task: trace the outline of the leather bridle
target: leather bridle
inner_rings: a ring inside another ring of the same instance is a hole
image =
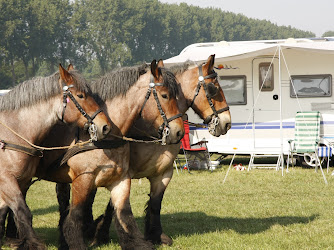
[[[98,114],[102,112],[102,109],[99,109],[95,112],[94,112],[92,116],[89,116],[78,102],[74,97],[70,90],[70,88],[74,88],[74,85],[68,85],[70,86],[65,85],[64,87],[63,85],[63,108],[61,121],[64,121],[64,117],[66,108],[69,101],[69,99],[71,99],[79,111],[87,120],[87,121],[84,126],[85,129],[88,130],[89,133],[92,141],[97,141],[97,128],[93,121]]]
[[[225,107],[221,109],[217,110],[216,109],[213,104],[212,99],[217,93],[218,95],[218,89],[214,85],[213,81],[209,82],[210,83],[205,83],[205,79],[209,79],[218,77],[216,71],[211,74],[204,77],[202,71],[202,66],[198,66],[199,74],[199,79],[198,83],[193,100],[192,101],[190,107],[192,107],[196,98],[198,95],[201,87],[203,86],[204,92],[205,90],[206,97],[213,112],[214,113],[208,116],[204,119],[204,124],[208,124],[212,119],[212,117],[217,117],[215,118],[219,119],[219,114],[221,113],[229,110],[229,106],[228,105]],[[216,90],[214,94],[213,94],[209,92],[209,88],[215,88]],[[216,123],[219,122],[217,119]]]
[[[154,78],[152,74],[151,76],[149,86],[149,87],[146,94],[144,103],[143,104],[139,113],[140,116],[152,92],[156,102],[158,110],[159,110],[160,114],[163,119],[163,124],[159,126],[158,132],[160,139],[161,137],[163,146],[166,142],[166,138],[169,134],[169,123],[174,120],[183,116],[182,115],[181,113],[176,115],[169,118],[168,118],[163,110],[158,97],[157,92],[155,87],[158,86],[163,86],[166,84],[162,83],[154,83]]]

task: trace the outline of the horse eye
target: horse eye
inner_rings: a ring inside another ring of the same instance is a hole
[[[161,95],[164,99],[168,99],[168,95],[167,94],[163,94]]]
[[[77,96],[81,99],[84,97],[83,94],[78,94]]]

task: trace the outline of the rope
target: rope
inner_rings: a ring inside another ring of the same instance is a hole
[[[0,124],[9,130],[18,137],[25,141],[27,143],[32,147],[41,150],[56,150],[69,149],[75,146],[82,146],[91,142],[91,140],[89,140],[82,142],[78,142],[73,145],[68,146],[50,147],[44,147],[36,145],[32,143],[28,140],[6,125],[0,121]],[[110,134],[113,136],[117,138],[125,140],[125,141],[143,143],[160,143],[161,141],[161,139],[156,139],[148,141],[146,140],[141,140],[127,137],[123,136],[119,136],[114,134]]]
[[[152,140],[146,141],[148,140],[143,140],[131,138],[124,136],[120,136],[112,134],[112,136],[116,137],[117,138],[122,139],[126,141],[132,142],[145,143],[159,143],[163,140],[159,139]]]
[[[283,51],[281,51],[281,52],[283,59],[285,65],[288,73],[289,78],[289,82],[290,82],[293,88],[294,94],[295,92],[297,102],[300,110],[303,111],[303,110],[300,103],[298,95],[296,91],[295,86],[292,80],[290,72],[286,61],[285,58]]]
[[[256,106],[258,100],[261,93],[261,91],[264,85],[265,81],[266,80],[270,70],[273,64],[273,62],[275,58],[278,51],[278,47],[277,46],[274,56],[272,58],[268,71],[267,71],[265,76],[263,80],[260,88],[258,93],[256,97],[248,118],[244,128],[245,130],[246,128],[249,123]],[[252,81],[254,80],[253,78]]]
[[[31,147],[42,150],[55,150],[68,149],[74,146],[75,145],[69,146],[51,147],[43,147],[36,145],[32,143],[28,140],[9,127],[0,121],[0,124],[9,130],[18,137],[20,138],[30,145]],[[76,145],[84,145],[91,142],[90,141],[89,139],[88,141],[76,143]]]
[[[188,121],[188,124],[195,127],[202,128],[206,128],[207,126],[201,124],[195,123]]]

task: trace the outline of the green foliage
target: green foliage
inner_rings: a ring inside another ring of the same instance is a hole
[[[334,31],[327,31],[321,36],[324,37],[330,37],[334,36]]]
[[[154,59],[167,58],[179,54],[182,49],[191,43],[243,40],[296,38],[305,37],[313,37],[315,34],[288,27],[275,25],[265,20],[250,19],[240,14],[225,12],[215,8],[203,8],[182,4],[164,4],[156,0],[73,0],[0,0],[0,37],[0,62],[2,75],[6,78],[5,82],[8,83],[7,75],[5,68],[10,68],[11,84],[20,82],[22,73],[15,74],[18,62],[23,63],[23,71],[24,79],[28,79],[40,72],[39,68],[43,67],[43,74],[52,74],[57,68],[58,63],[73,63],[77,69],[88,72],[85,67],[91,68],[91,61],[97,61],[99,65],[99,74],[103,74],[107,71],[118,66],[131,65]]]
[[[11,80],[10,70],[9,70],[8,66],[4,65],[0,68],[0,89],[6,89],[11,86],[12,81]]]

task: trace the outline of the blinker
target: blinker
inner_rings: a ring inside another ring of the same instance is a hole
[[[208,96],[211,98],[217,95],[218,93],[219,92],[217,87],[212,83],[209,83],[207,84]]]

